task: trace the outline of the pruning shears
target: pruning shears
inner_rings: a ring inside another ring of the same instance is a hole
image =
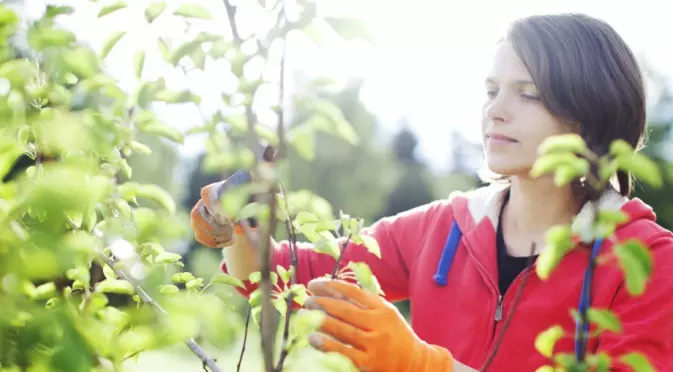
[[[243,185],[253,183],[253,175],[251,170],[247,169],[240,169],[235,172],[221,184],[217,191],[217,196],[219,200],[224,193],[234,188]],[[255,156],[258,162],[273,163],[277,154],[275,149],[270,145],[263,146],[261,143],[257,145],[255,151]],[[257,227],[257,221],[252,217],[247,219],[251,227]],[[248,198],[248,203],[254,202],[254,195],[251,193]]]

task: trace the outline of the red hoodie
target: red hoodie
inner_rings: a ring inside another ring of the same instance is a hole
[[[510,312],[523,275],[519,275],[504,294],[499,293],[496,257],[496,224],[505,189],[495,185],[464,193],[455,193],[447,200],[440,200],[379,221],[367,230],[379,243],[382,258],[378,259],[363,247],[351,243],[344,257],[343,264],[353,261],[364,261],[371,267],[389,301],[410,300],[412,328],[426,342],[447,348],[459,362],[479,370],[494,346],[495,340]],[[616,230],[617,240],[636,237],[645,242],[653,256],[654,269],[645,291],[641,296],[633,297],[626,291],[623,274],[617,263],[597,265],[592,281],[591,306],[616,312],[623,326],[623,333],[617,334],[604,331],[600,337],[588,339],[588,353],[604,352],[613,357],[612,371],[631,371],[625,366],[617,363],[617,356],[636,351],[644,353],[657,371],[673,371],[673,234],[656,224],[653,210],[637,198],[630,201],[612,192],[600,201],[601,207],[609,206],[627,213],[631,219]],[[566,255],[547,280],[543,281],[533,272],[529,275],[518,305],[495,358],[489,367],[489,371],[534,371],[548,362],[534,347],[534,340],[539,333],[558,323],[566,330],[567,336],[556,343],[555,352],[575,353],[575,325],[570,309],[577,309],[591,247],[588,249],[575,249]],[[311,279],[331,273],[336,261],[330,256],[313,252],[308,243],[299,243],[297,282],[307,284]],[[275,244],[272,267],[279,265],[290,268],[288,241]],[[611,251],[612,242],[599,243],[598,255]],[[246,296],[256,287],[246,281],[247,290],[241,291]]]

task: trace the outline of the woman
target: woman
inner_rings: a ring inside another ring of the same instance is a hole
[[[613,357],[612,371],[631,371],[619,358],[630,352],[643,352],[657,371],[669,371],[673,366],[673,234],[656,224],[653,210],[638,199],[626,199],[631,191],[631,176],[620,172],[615,179],[615,189],[597,196],[581,185],[556,187],[551,177],[531,178],[529,174],[541,142],[549,136],[564,133],[579,133],[595,153],[604,154],[613,140],[622,139],[639,148],[645,132],[645,104],[643,79],[631,50],[609,25],[584,15],[550,15],[525,18],[514,23],[496,47],[492,67],[486,79],[482,127],[487,168],[506,181],[437,201],[376,222],[368,231],[380,243],[381,259],[352,243],[344,261],[363,261],[369,264],[385,292],[385,300],[368,295],[353,284],[314,279],[332,271],[335,261],[328,255],[314,253],[305,243],[299,250],[298,282],[308,285],[314,296],[307,301],[305,307],[324,310],[328,315],[320,333],[311,336],[311,344],[319,350],[342,352],[364,371],[472,371],[483,368],[508,317],[512,318],[488,370],[495,371],[531,371],[550,362],[533,347],[537,334],[558,323],[566,332],[553,349],[558,353],[582,353],[585,347],[574,343],[575,325],[570,309],[577,309],[591,246],[582,246],[567,255],[546,281],[529,274],[514,314],[511,308],[526,273],[535,269],[526,266],[532,241],[537,246],[533,260],[544,247],[545,232],[554,225],[571,223],[572,217],[598,203],[601,208],[621,209],[631,218],[616,230],[617,239],[639,238],[648,245],[654,260],[654,270],[645,292],[639,298],[628,295],[620,268],[615,265],[598,265],[593,278],[590,306],[614,311],[622,322],[623,333],[604,332],[586,342],[587,353],[606,353]],[[237,226],[216,223],[210,213],[219,213],[215,207],[217,183],[202,189],[202,198],[192,212],[192,226],[198,241],[212,247],[230,244],[224,251],[223,270],[243,280],[259,269],[257,252]],[[273,242],[273,266],[289,266],[288,242]],[[388,302],[409,299],[412,307],[411,328]],[[593,245],[596,254],[608,253],[614,243],[607,241]]]

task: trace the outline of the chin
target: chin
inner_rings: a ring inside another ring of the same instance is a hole
[[[507,161],[507,159],[487,159],[486,164],[489,171],[502,176],[517,176],[528,175],[530,171],[531,167],[529,164],[523,164],[520,162]]]

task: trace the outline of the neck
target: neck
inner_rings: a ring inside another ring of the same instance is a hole
[[[574,201],[570,187],[557,187],[551,178],[540,178],[536,179],[517,177],[511,177],[510,197],[503,216],[507,221],[507,223],[517,235],[538,236],[545,234],[548,229],[554,225],[571,223],[573,217],[579,210],[578,203]]]

